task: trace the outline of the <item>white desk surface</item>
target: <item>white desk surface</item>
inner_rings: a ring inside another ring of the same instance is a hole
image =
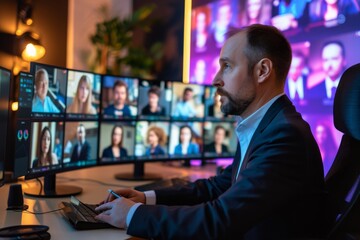
[[[7,205],[8,193],[10,184],[5,184],[0,190],[0,228],[16,225],[35,224],[48,225],[51,239],[85,239],[87,240],[104,238],[108,240],[113,239],[137,239],[126,234],[126,230],[114,229],[85,230],[81,231],[75,230],[63,217],[59,211],[45,214],[36,215],[25,212],[6,211]],[[108,188],[116,189],[122,187],[132,187],[152,182],[150,181],[122,181],[114,179],[114,174],[117,173],[133,171],[133,164],[125,164],[123,165],[113,165],[89,168],[57,174],[57,184],[68,185],[75,185],[83,188],[83,192],[77,196],[80,200],[86,203],[98,203],[106,197]],[[196,167],[186,168],[175,166],[170,166],[167,164],[158,162],[156,163],[145,163],[145,172],[155,172],[160,173],[165,178],[182,177],[189,176],[193,180],[200,178],[206,178],[215,174],[216,165],[212,164],[205,167]],[[29,211],[42,212],[58,209],[58,204],[62,201],[69,201],[69,197],[63,198],[37,198],[24,195],[24,203],[29,206]],[[30,186],[40,186],[36,180],[18,181],[22,184],[23,190]],[[173,165],[179,165],[176,163],[169,163]],[[104,184],[113,184],[112,186]]]

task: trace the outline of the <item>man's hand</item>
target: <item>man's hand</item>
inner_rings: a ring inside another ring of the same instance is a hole
[[[113,192],[124,198],[126,198],[136,203],[138,202],[141,203],[145,204],[146,200],[145,194],[142,192],[131,189],[119,189]],[[112,194],[110,193],[104,201],[99,204],[101,204],[110,202],[115,200],[117,198]]]
[[[126,228],[126,218],[128,213],[130,209],[135,203],[132,201],[123,197],[118,198],[114,200],[115,201],[105,203],[101,205],[94,210],[98,211],[102,212],[101,213],[95,217],[97,219],[107,223],[118,228],[122,228],[122,229]]]

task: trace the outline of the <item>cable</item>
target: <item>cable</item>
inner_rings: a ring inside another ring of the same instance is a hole
[[[38,215],[50,213],[60,211],[63,209],[59,208],[58,209],[42,212],[34,212],[27,210],[14,210],[14,212],[25,212],[31,214]]]
[[[43,187],[43,185],[40,179],[38,178],[35,179],[39,182],[40,186],[39,196],[40,195],[41,195]]]
[[[97,180],[86,178],[77,178],[61,177],[57,177],[59,178],[66,179],[70,181],[85,181],[97,183],[104,186],[108,186],[123,187],[129,187],[127,186],[115,184],[111,184],[107,183]]]

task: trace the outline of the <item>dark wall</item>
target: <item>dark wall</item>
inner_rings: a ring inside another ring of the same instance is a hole
[[[39,62],[66,67],[67,28],[68,6],[68,0],[59,0],[55,1],[43,0],[33,0],[33,18],[34,22],[32,26],[28,27],[24,25],[20,25],[20,29],[29,29],[40,35],[42,44],[46,47],[46,54]],[[17,0],[0,0],[0,31],[8,33],[14,34],[16,30],[17,6]],[[13,65],[13,57],[7,53],[0,52],[0,65],[11,69]]]
[[[151,1],[145,0],[133,0],[133,9],[135,10],[145,5],[152,4],[156,4],[157,7],[151,15],[151,19],[155,22],[150,32],[146,33],[137,31],[134,35],[134,41],[141,46],[150,47],[153,42],[162,42],[163,46],[163,57],[156,64],[154,71],[154,75],[160,80],[182,81],[183,49],[184,23],[184,0],[155,0]]]
[[[53,1],[49,0],[32,0],[33,6],[33,18],[34,22],[32,26],[28,27],[24,25],[20,25],[20,30],[25,30],[29,29],[41,36],[41,42],[46,49],[46,53],[44,57],[37,62],[66,67],[67,28],[68,6],[68,0],[62,0]],[[5,33],[14,34],[16,30],[17,10],[17,0],[0,0],[0,31]],[[13,159],[15,130],[14,112],[10,112],[10,116],[9,129],[6,143],[8,143],[6,155],[5,168],[8,171],[12,171],[14,162],[9,159]],[[10,69],[13,68],[16,58],[9,54],[0,51],[0,66]],[[16,99],[18,87],[14,79],[11,84],[11,99]],[[29,63],[20,60],[16,63],[21,66],[24,71],[29,70]],[[4,44],[3,43],[0,38],[0,44]]]

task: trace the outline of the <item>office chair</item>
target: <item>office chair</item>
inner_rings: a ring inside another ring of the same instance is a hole
[[[325,178],[325,182],[328,192],[328,202],[327,206],[328,222],[330,227],[326,239],[360,239],[360,64],[356,64],[347,69],[343,74],[341,78],[335,95],[333,112],[334,120],[334,124],[337,129],[343,133],[342,139],[335,159],[328,173]]]

